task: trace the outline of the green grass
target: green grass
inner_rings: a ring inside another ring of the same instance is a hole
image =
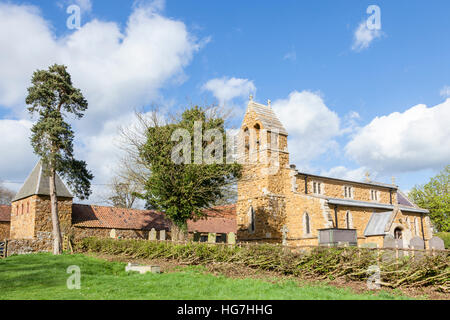
[[[40,300],[91,299],[160,299],[179,300],[190,299],[194,300],[201,299],[249,299],[253,300],[262,299],[400,299],[406,298],[399,295],[392,295],[383,291],[376,293],[357,294],[345,289],[340,289],[330,286],[299,286],[295,281],[280,281],[275,283],[254,279],[236,279],[206,274],[204,267],[190,267],[182,268],[173,273],[151,274],[125,273],[125,263],[110,262],[79,254],[71,255],[54,256],[50,254],[33,254],[28,255],[13,256],[6,259],[0,260],[0,283],[1,299],[35,299]],[[81,290],[67,290],[66,282],[70,274],[66,273],[67,268],[72,265],[78,265],[81,270]]]

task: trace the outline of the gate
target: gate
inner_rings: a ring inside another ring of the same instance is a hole
[[[0,241],[0,258],[6,258],[7,256],[7,242],[6,240],[4,241]]]

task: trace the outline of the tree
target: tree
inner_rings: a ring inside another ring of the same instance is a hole
[[[408,195],[418,206],[428,209],[430,212],[430,219],[439,232],[449,232],[450,230],[450,165],[447,165],[439,174],[429,180],[431,181],[426,184],[421,186],[414,186]]]
[[[71,77],[67,70],[66,66],[54,64],[47,70],[38,70],[34,72],[31,80],[32,86],[28,88],[28,95],[26,99],[26,104],[31,106],[27,108],[31,115],[38,115],[38,119],[32,128],[31,144],[35,152],[41,159],[45,170],[44,174],[49,178],[52,223],[53,231],[53,254],[61,254],[61,234],[58,213],[57,194],[55,179],[57,173],[64,177],[75,196],[81,199],[87,198],[91,195],[90,185],[93,175],[87,168],[86,162],[74,159],[73,148],[74,133],[68,123],[64,121],[65,114],[73,114],[78,120],[84,116],[83,112],[87,110],[88,103],[80,91],[72,85]]]
[[[5,205],[10,205],[13,198],[14,198],[15,194],[13,191],[5,187],[1,184],[0,185],[0,204]]]
[[[139,184],[132,180],[130,176],[126,176],[125,173],[113,178],[109,186],[110,192],[107,201],[115,207],[122,208],[133,208],[133,207],[138,199],[139,195],[143,191],[141,186]]]
[[[225,186],[233,184],[240,175],[241,166],[235,163],[231,164],[225,164],[225,155],[212,150],[213,157],[218,161],[211,163],[195,161],[196,151],[198,147],[193,139],[194,131],[199,128],[204,132],[209,129],[213,129],[216,134],[213,139],[204,139],[200,141],[202,150],[206,151],[208,146],[221,144],[222,150],[226,148],[226,137],[224,125],[224,119],[200,107],[194,107],[184,111],[179,119],[175,119],[168,123],[162,125],[157,122],[147,128],[145,143],[139,147],[139,155],[142,162],[146,163],[149,170],[149,174],[144,186],[145,192],[141,197],[146,200],[147,207],[163,211],[173,223],[172,234],[185,234],[187,227],[187,220],[203,218],[205,214],[202,209],[210,207],[223,197],[226,190]],[[185,161],[181,163],[174,161],[173,154],[179,144],[178,140],[172,141],[173,134],[180,130],[188,134],[189,138],[186,146],[177,155],[183,154]]]

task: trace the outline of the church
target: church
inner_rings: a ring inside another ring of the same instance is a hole
[[[307,246],[347,244],[360,246],[383,247],[386,236],[395,239],[399,247],[408,248],[412,238],[420,238],[426,246],[433,235],[428,211],[417,206],[394,184],[388,184],[371,181],[354,181],[316,175],[298,171],[289,161],[288,133],[270,105],[257,104],[251,97],[240,129],[243,135],[239,145],[238,157],[243,169],[242,176],[237,185],[238,196],[235,204],[209,209],[206,220],[188,221],[189,233],[203,233],[202,239],[208,238],[208,233],[214,233],[224,242],[228,233],[235,233],[238,241],[281,243],[294,246]],[[56,183],[60,221],[62,232],[75,238],[92,236],[148,239],[149,232],[153,229],[170,233],[171,222],[160,212],[79,204],[72,203],[73,197],[61,179],[57,176]],[[49,186],[48,179],[43,176],[43,170],[39,161],[9,207],[2,207],[2,226],[5,239],[51,239],[51,224]]]
[[[236,205],[236,214],[238,229],[238,239],[244,241],[281,242],[290,245],[311,245],[347,243],[357,245],[383,247],[383,242],[386,236],[390,236],[397,240],[399,247],[408,248],[412,238],[419,237],[426,243],[433,235],[428,211],[417,206],[394,184],[388,184],[371,181],[367,177],[366,181],[353,181],[311,174],[297,170],[295,165],[289,164],[288,133],[270,105],[270,100],[267,105],[256,103],[251,96],[241,127],[243,146],[239,155],[243,164],[243,173],[238,185],[238,197]]]

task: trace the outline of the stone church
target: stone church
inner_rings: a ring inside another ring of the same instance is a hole
[[[239,153],[243,167],[243,177],[238,183],[238,196],[236,207],[238,230],[238,239],[248,241],[283,242],[290,245],[307,245],[330,244],[341,242],[362,245],[382,247],[385,236],[390,234],[403,247],[407,248],[412,237],[420,237],[426,242],[433,236],[427,210],[418,207],[403,194],[395,184],[387,184],[371,181],[367,178],[364,182],[347,180],[305,173],[297,170],[295,165],[289,164],[288,133],[270,106],[270,101],[265,105],[254,102],[251,96],[241,127],[244,137],[240,139],[244,145]]]
[[[188,221],[188,229],[190,233],[216,234],[222,238],[230,232],[236,233],[238,241],[276,242],[291,245],[311,245],[349,243],[355,245],[363,245],[383,247],[385,236],[391,236],[403,247],[408,247],[412,238],[420,238],[426,243],[432,236],[431,225],[427,210],[418,207],[412,202],[393,184],[386,184],[368,180],[363,182],[339,179],[300,172],[289,162],[288,133],[270,106],[256,103],[251,97],[241,127],[243,134],[239,148],[238,159],[243,165],[243,174],[238,184],[238,197],[236,203],[207,210],[207,220]],[[73,203],[73,197],[61,179],[57,176],[56,185],[62,233],[76,237],[98,236],[147,239],[150,229],[170,231],[171,224],[160,211],[117,208]],[[50,210],[49,181],[43,174],[43,169],[40,161],[32,171],[10,206],[0,208],[0,216],[3,238],[33,240],[37,239],[50,240],[52,228]]]

